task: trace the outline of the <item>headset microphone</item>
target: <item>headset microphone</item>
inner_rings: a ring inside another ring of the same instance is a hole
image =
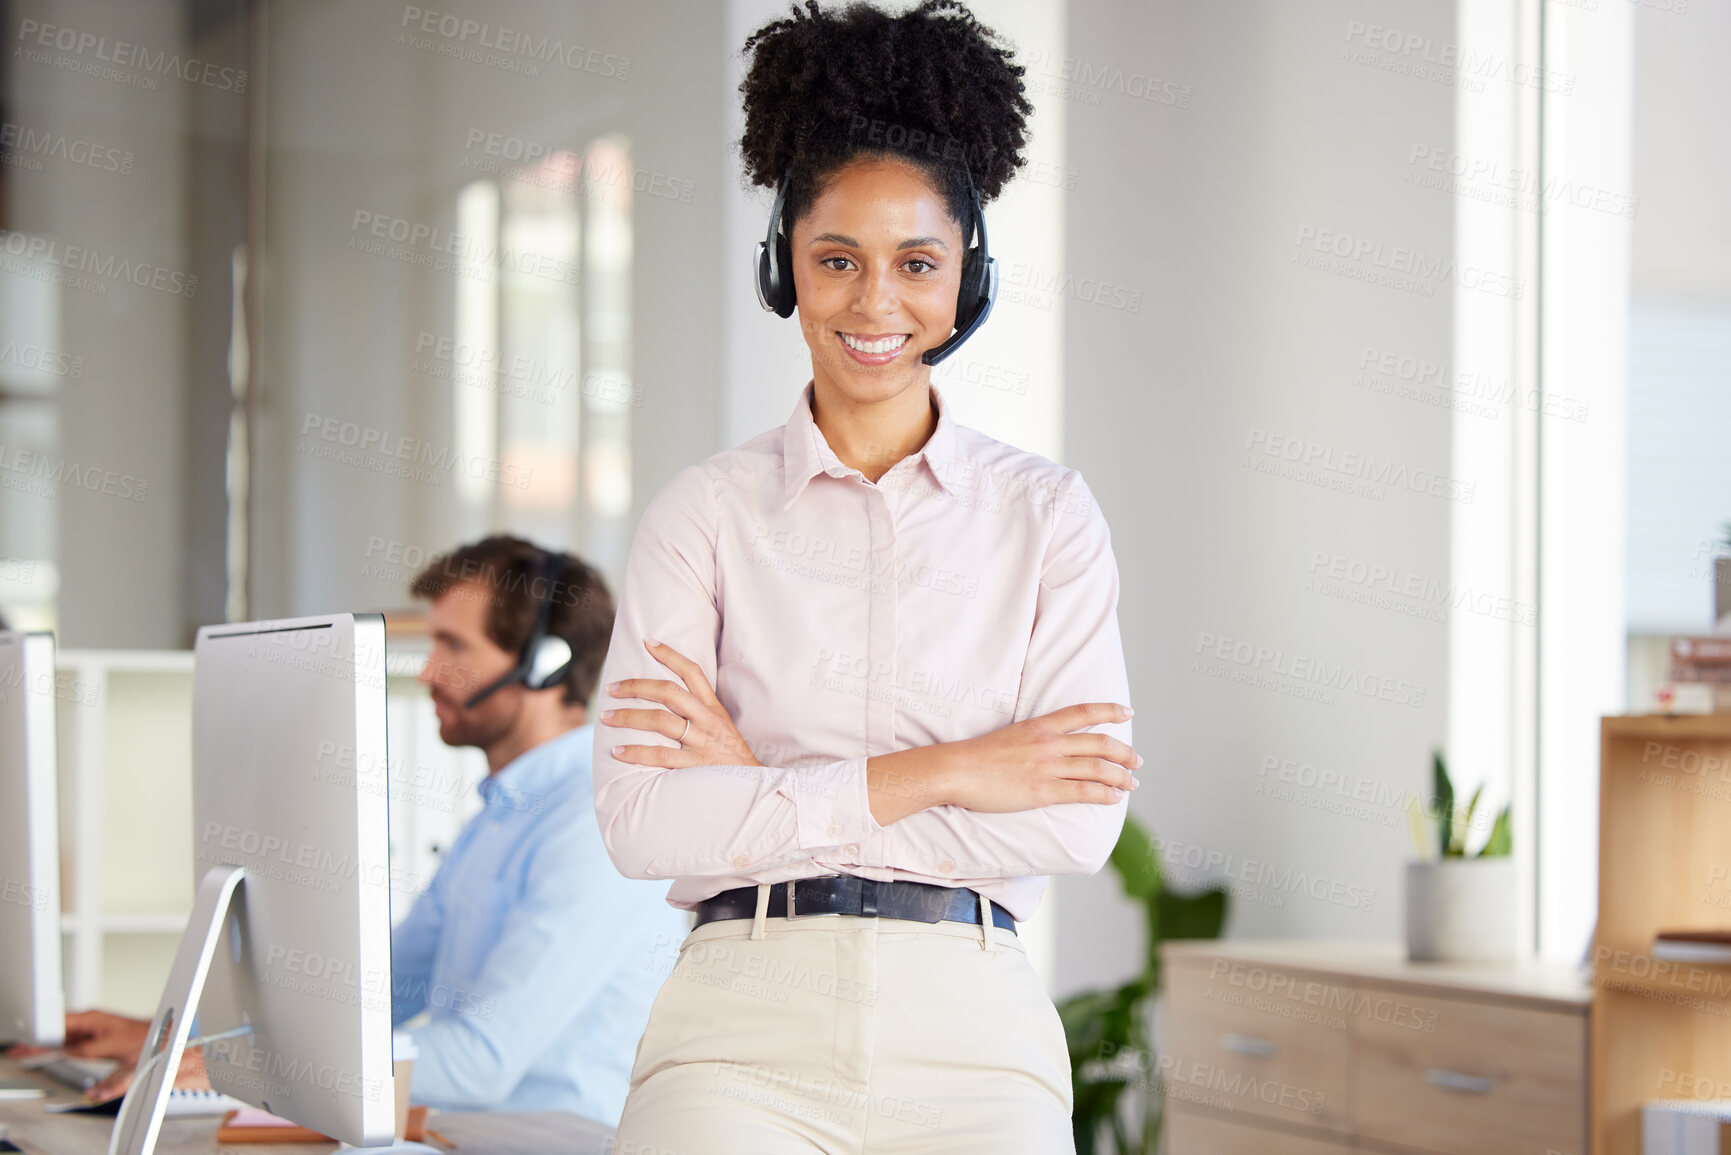
[[[464,704],[465,708],[473,708],[504,687],[520,682],[532,690],[542,690],[556,685],[565,678],[572,664],[573,656],[569,643],[563,638],[548,632],[557,583],[565,567],[564,554],[544,549],[541,569],[545,587],[531,632],[522,649],[518,662],[511,670],[470,697]]]
[[[996,260],[990,256],[982,206],[969,169],[964,169],[968,182],[971,212],[968,229],[979,241],[965,251],[958,293],[955,332],[939,345],[922,353],[921,362],[927,366],[937,365],[980,328],[992,309],[1000,285]],[[757,245],[754,269],[757,296],[762,308],[785,318],[793,313],[796,303],[790,240],[782,228],[782,215],[792,170],[788,170],[778,189],[765,240]]]

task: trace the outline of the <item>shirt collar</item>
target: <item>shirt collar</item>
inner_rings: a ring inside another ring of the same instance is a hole
[[[821,471],[840,478],[851,471],[834,454],[814,420],[811,408],[816,386],[813,380],[805,386],[784,429],[782,444],[784,459],[784,511],[802,493],[811,478]],[[921,458],[934,480],[945,493],[954,494],[953,485],[949,480],[955,461],[955,426],[946,401],[935,383],[928,386],[938,417],[936,427],[924,445],[909,456]]]
[[[525,751],[496,773],[483,778],[476,788],[487,807],[501,806],[518,810],[530,809],[540,812],[536,802],[545,803],[545,795],[576,772],[587,774],[591,770],[594,724],[590,721]]]

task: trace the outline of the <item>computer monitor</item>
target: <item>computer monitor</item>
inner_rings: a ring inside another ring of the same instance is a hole
[[[54,1047],[63,1041],[65,1015],[62,982],[59,872],[54,641],[51,633],[0,630],[0,1040]]]
[[[193,704],[193,805],[197,899],[109,1148],[113,1153],[153,1151],[173,1071],[194,1009],[201,1037],[232,1035],[204,1046],[205,1066],[213,1088],[346,1143],[365,1146],[391,1141],[395,1118],[392,1043],[384,625],[381,615],[335,615],[201,628],[196,638]]]

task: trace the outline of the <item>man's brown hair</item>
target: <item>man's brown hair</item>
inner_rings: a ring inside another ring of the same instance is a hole
[[[433,558],[410,586],[412,596],[436,600],[461,583],[474,583],[489,589],[486,633],[497,646],[518,656],[531,635],[542,598],[547,594],[548,551],[520,537],[495,535],[461,546],[448,554]],[[561,553],[565,566],[552,587],[548,634],[565,638],[572,651],[572,663],[564,681],[564,704],[589,704],[595,692],[614,623],[615,605],[599,572],[570,553]]]

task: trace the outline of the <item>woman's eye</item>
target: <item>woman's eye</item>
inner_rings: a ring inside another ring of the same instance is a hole
[[[917,274],[923,274],[931,270],[936,267],[931,262],[916,258],[907,262],[908,267]],[[914,270],[912,267],[917,265],[922,267]]]
[[[849,263],[849,258],[842,256],[821,259],[820,264],[830,267],[836,271],[846,271],[834,265],[830,262],[838,262]]]

